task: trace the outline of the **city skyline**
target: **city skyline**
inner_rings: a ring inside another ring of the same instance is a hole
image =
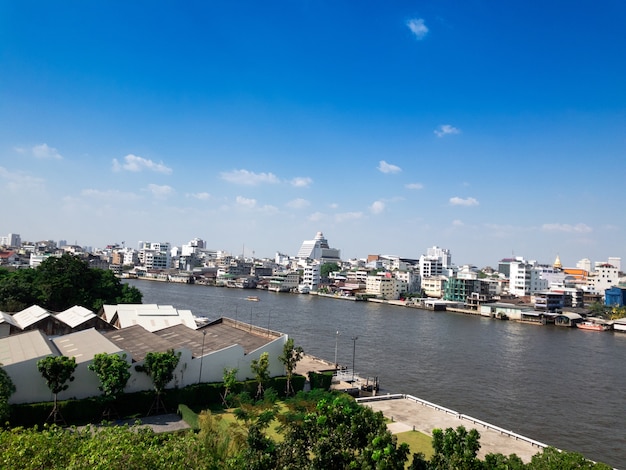
[[[619,1],[567,3],[559,0],[548,5],[465,3],[443,2],[362,2],[358,7],[346,2],[239,2],[232,4],[120,2],[52,4],[40,1],[0,4],[0,186],[5,197],[3,230],[33,241],[48,238],[97,247],[123,242],[132,247],[140,240],[167,241],[177,246],[199,236],[213,249],[271,258],[277,252],[295,254],[301,242],[321,231],[346,260],[381,253],[416,259],[434,244],[450,250],[455,264],[494,265],[503,257],[520,256],[551,264],[557,256],[569,267],[584,257],[599,262],[611,256],[623,257],[626,223],[618,216],[621,193],[620,176],[626,169],[626,34],[623,30],[626,6]]]

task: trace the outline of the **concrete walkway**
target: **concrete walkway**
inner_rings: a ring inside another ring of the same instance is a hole
[[[453,414],[421,404],[405,398],[361,402],[365,406],[369,406],[375,411],[381,411],[385,417],[393,421],[387,426],[392,433],[398,433],[413,430],[419,431],[431,436],[433,429],[457,428],[462,425],[468,430],[475,429],[480,433],[480,441],[481,447],[477,457],[484,459],[485,455],[491,453],[501,453],[505,455],[516,454],[525,462],[529,462],[534,454],[543,451],[542,447],[487,427],[458,414]]]

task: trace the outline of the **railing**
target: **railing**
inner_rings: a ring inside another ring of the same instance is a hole
[[[411,395],[401,394],[388,394],[369,397],[357,398],[357,402],[362,403],[382,400],[397,399],[405,399],[454,416],[458,418],[470,421],[474,424],[477,424],[506,436],[529,443],[532,446],[536,446],[540,448],[544,448],[548,445],[538,441],[494,425],[470,416],[459,413],[455,411]]]

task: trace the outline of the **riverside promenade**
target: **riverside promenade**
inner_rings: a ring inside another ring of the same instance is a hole
[[[356,398],[359,403],[381,413],[392,422],[388,423],[388,428],[393,434],[415,430],[431,436],[434,429],[456,428],[463,425],[467,430],[476,429],[480,434],[480,441],[481,447],[477,456],[482,459],[489,453],[500,453],[506,455],[515,454],[525,462],[530,462],[532,456],[542,451],[546,444],[534,440],[477,419],[409,395],[397,394],[386,394],[370,397]],[[297,364],[296,373],[306,376],[309,371],[320,371],[334,368],[334,364],[309,355],[304,355],[303,359]]]

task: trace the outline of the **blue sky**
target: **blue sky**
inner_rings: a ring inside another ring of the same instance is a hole
[[[139,240],[168,241],[177,246],[199,236],[212,248],[269,258],[279,251],[295,255],[302,241],[321,231],[345,259],[387,253],[417,258],[434,244],[451,250],[455,264],[493,265],[512,254],[551,264],[558,253],[566,266],[582,258],[603,261],[610,256],[626,257],[623,207],[626,152],[626,5],[622,0],[588,1],[380,1],[159,2],[0,1],[0,186],[5,199],[0,234],[19,233],[24,240],[55,239],[96,247],[118,242],[134,247]]]

